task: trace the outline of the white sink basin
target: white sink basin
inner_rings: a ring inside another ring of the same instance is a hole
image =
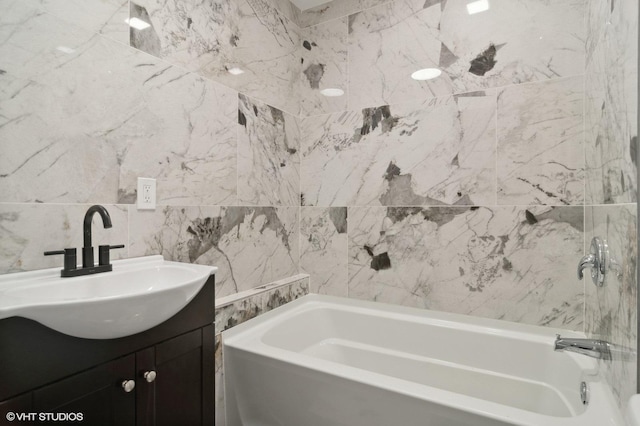
[[[192,300],[210,276],[216,272],[217,267],[166,261],[160,256],[148,256],[112,262],[114,271],[98,274],[69,278],[60,278],[60,268],[10,274],[0,276],[0,319],[16,316],[32,319],[62,333],[77,337],[95,339],[107,339],[123,337],[141,332],[156,326],[176,314]]]

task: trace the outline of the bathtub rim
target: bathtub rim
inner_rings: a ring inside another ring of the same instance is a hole
[[[583,338],[588,337],[582,332],[565,329],[539,326],[495,319],[441,311],[396,305],[392,304],[310,293],[295,300],[235,326],[222,332],[228,341],[234,342],[241,333],[247,337],[259,334],[267,328],[274,327],[283,322],[290,316],[327,305],[340,310],[352,311],[370,315],[374,312],[384,312],[387,317],[402,321],[412,320],[420,323],[439,326],[445,328],[469,330],[476,333],[498,334],[505,337],[519,338],[526,336],[527,340],[537,343],[549,344],[553,351],[553,343],[558,333],[564,337]],[[598,364],[594,359],[567,352],[582,369],[587,370],[598,369]]]

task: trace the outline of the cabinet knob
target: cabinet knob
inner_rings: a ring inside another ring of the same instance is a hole
[[[154,381],[156,378],[157,374],[155,371],[151,370],[152,371],[148,371],[144,372],[143,377],[148,383],[154,382]]]
[[[135,388],[135,381],[133,380],[124,380],[121,385],[125,392],[129,393],[130,392]]]

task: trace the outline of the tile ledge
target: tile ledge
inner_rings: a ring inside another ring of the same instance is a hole
[[[300,280],[309,279],[309,274],[298,274],[279,280],[247,290],[231,295],[220,298],[214,301],[215,309],[219,309],[236,302],[274,289],[288,285]]]

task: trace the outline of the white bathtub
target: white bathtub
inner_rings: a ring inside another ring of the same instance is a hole
[[[553,351],[556,330],[487,319],[324,296],[309,295],[222,333],[227,426],[439,426],[530,425],[543,426],[566,425],[599,426],[624,424],[609,389],[597,379],[597,362],[583,355]],[[590,395],[589,405],[582,405],[579,389],[582,381],[588,382]],[[584,337],[579,334],[562,331],[563,337]]]

